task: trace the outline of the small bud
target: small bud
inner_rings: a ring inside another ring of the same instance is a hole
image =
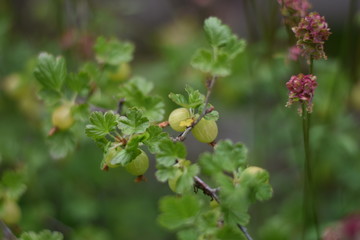
[[[316,76],[312,75],[313,74],[305,75],[301,73],[300,74],[292,76],[288,82],[287,81],[286,86],[289,90],[289,98],[286,107],[290,107],[294,102],[306,103],[306,109],[310,114],[312,111],[312,101],[316,87],[317,87]],[[300,109],[301,111],[301,106]]]

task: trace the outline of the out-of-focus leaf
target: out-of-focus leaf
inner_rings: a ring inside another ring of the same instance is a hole
[[[226,25],[222,24],[221,20],[215,17],[209,17],[209,18],[205,20],[204,27],[205,33],[208,40],[210,44],[214,47],[218,47],[227,43],[231,37],[232,36],[231,29]]]
[[[169,229],[174,229],[192,224],[195,220],[200,211],[201,205],[200,199],[195,196],[191,195],[186,195],[181,197],[169,196],[163,197],[160,201],[160,209],[161,213],[158,219],[160,224],[165,227]]]
[[[76,144],[76,142],[72,133],[68,131],[61,131],[57,132],[52,136],[48,138],[50,154],[55,159],[60,159],[65,157],[70,153],[74,151]]]
[[[47,53],[41,53],[38,58],[38,63],[36,68],[34,71],[34,75],[41,85],[45,88],[52,89],[50,90],[60,91],[62,85],[66,78],[67,73],[65,60],[61,57],[55,57]]]
[[[44,230],[38,233],[32,232],[26,232],[21,235],[19,240],[63,240],[63,237],[61,233],[57,232],[52,232],[48,230]]]
[[[123,42],[116,39],[113,39],[107,40],[103,37],[99,37],[96,42],[94,47],[96,54],[96,60],[100,63],[105,63],[113,65],[119,65],[122,63],[131,61],[133,57],[134,47],[134,45],[128,42]]]

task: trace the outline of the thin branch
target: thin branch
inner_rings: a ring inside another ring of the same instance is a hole
[[[174,141],[184,141],[186,137],[189,133],[204,116],[209,113],[214,109],[213,107],[208,109],[207,106],[208,105],[210,96],[212,92],[212,90],[217,78],[217,76],[212,76],[212,78],[207,80],[207,93],[204,102],[204,107],[203,111],[199,117],[199,118],[196,119],[191,126],[187,127],[184,132],[174,139]]]
[[[0,234],[0,236],[4,237],[4,240],[17,240],[16,236],[14,235],[10,229],[4,222],[0,220],[0,228],[2,232],[2,234]]]
[[[218,193],[220,189],[218,188],[212,188],[207,184],[200,178],[197,176],[195,176],[194,179],[194,186],[196,190],[199,189],[201,189],[204,194],[211,197],[212,200],[213,198],[216,202],[220,203],[220,200],[217,194]],[[239,224],[237,224],[238,228],[240,229],[247,239],[248,240],[252,240],[252,238],[248,232],[246,227]]]

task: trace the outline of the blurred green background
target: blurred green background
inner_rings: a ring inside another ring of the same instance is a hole
[[[36,95],[37,85],[32,74],[38,53],[45,51],[66,57],[68,70],[75,71],[83,62],[93,60],[92,46],[97,36],[114,37],[131,41],[136,45],[135,58],[131,63],[132,75],[141,75],[154,82],[156,93],[163,97],[167,106],[167,114],[176,106],[167,98],[168,92],[182,92],[186,83],[204,91],[203,76],[190,67],[189,63],[194,50],[205,43],[201,25],[204,19],[211,15],[219,17],[241,37],[249,42],[246,51],[237,58],[231,76],[217,82],[211,101],[220,113],[218,139],[230,138],[235,141],[242,141],[248,146],[250,163],[265,168],[270,172],[274,195],[272,200],[252,206],[249,230],[256,239],[293,239],[292,233],[301,232],[303,147],[302,142],[301,121],[295,106],[290,109],[285,108],[288,93],[285,84],[292,75],[307,71],[305,62],[293,62],[288,59],[288,36],[283,25],[277,0],[226,0],[118,0],[97,1],[93,0],[0,0],[0,177],[4,178],[14,171],[26,186],[26,191],[18,201],[22,214],[21,221],[11,227],[15,233],[31,230],[38,231],[45,228],[62,232],[66,239],[77,240],[140,239],[144,238],[157,240],[174,239],[175,235],[161,228],[157,223],[158,201],[160,197],[171,193],[166,184],[159,184],[154,177],[154,162],[146,175],[148,182],[136,184],[122,168],[103,173],[99,168],[102,153],[85,135],[78,144],[74,153],[63,159],[53,159],[49,154],[44,123],[50,115]],[[333,1],[318,0],[311,2],[314,10],[325,16],[333,33],[324,47],[329,59],[315,62],[315,73],[318,77],[319,86],[316,91],[312,119],[311,142],[320,226],[324,229],[347,217],[360,212],[360,60],[360,23],[359,0]],[[200,153],[212,149],[189,138],[186,142],[189,151],[188,158],[195,161]],[[22,91],[13,91],[14,78],[19,79]]]

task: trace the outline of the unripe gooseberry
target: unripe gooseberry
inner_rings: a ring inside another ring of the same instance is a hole
[[[192,128],[192,133],[195,138],[199,141],[205,143],[209,143],[213,142],[216,138],[218,134],[218,128],[216,122],[213,120],[207,120],[203,118],[194,126],[193,130]]]
[[[116,82],[120,82],[125,80],[128,79],[131,73],[131,68],[129,64],[127,63],[121,63],[118,67],[114,73],[109,74],[110,81],[111,80]]]
[[[69,128],[73,125],[74,121],[74,119],[71,112],[71,104],[63,104],[55,109],[52,115],[52,125],[62,130],[65,130]]]
[[[147,170],[149,167],[149,161],[148,157],[145,152],[144,153],[141,149],[141,152],[136,158],[126,165],[125,164],[125,169],[131,174],[137,176],[143,175]]]
[[[246,182],[252,184],[260,181],[261,182],[266,183],[268,182],[268,178],[259,178],[259,176],[267,172],[266,171],[266,170],[262,168],[254,166],[250,166],[243,171],[240,176],[240,182]]]
[[[186,127],[187,126],[180,126],[180,123],[191,117],[191,115],[188,109],[186,108],[177,108],[170,113],[168,121],[172,129],[176,131],[181,132],[185,131]]]
[[[21,217],[21,210],[17,203],[15,201],[11,200],[5,200],[3,204],[2,209],[0,216],[4,221],[7,224],[12,225],[18,223]]]

